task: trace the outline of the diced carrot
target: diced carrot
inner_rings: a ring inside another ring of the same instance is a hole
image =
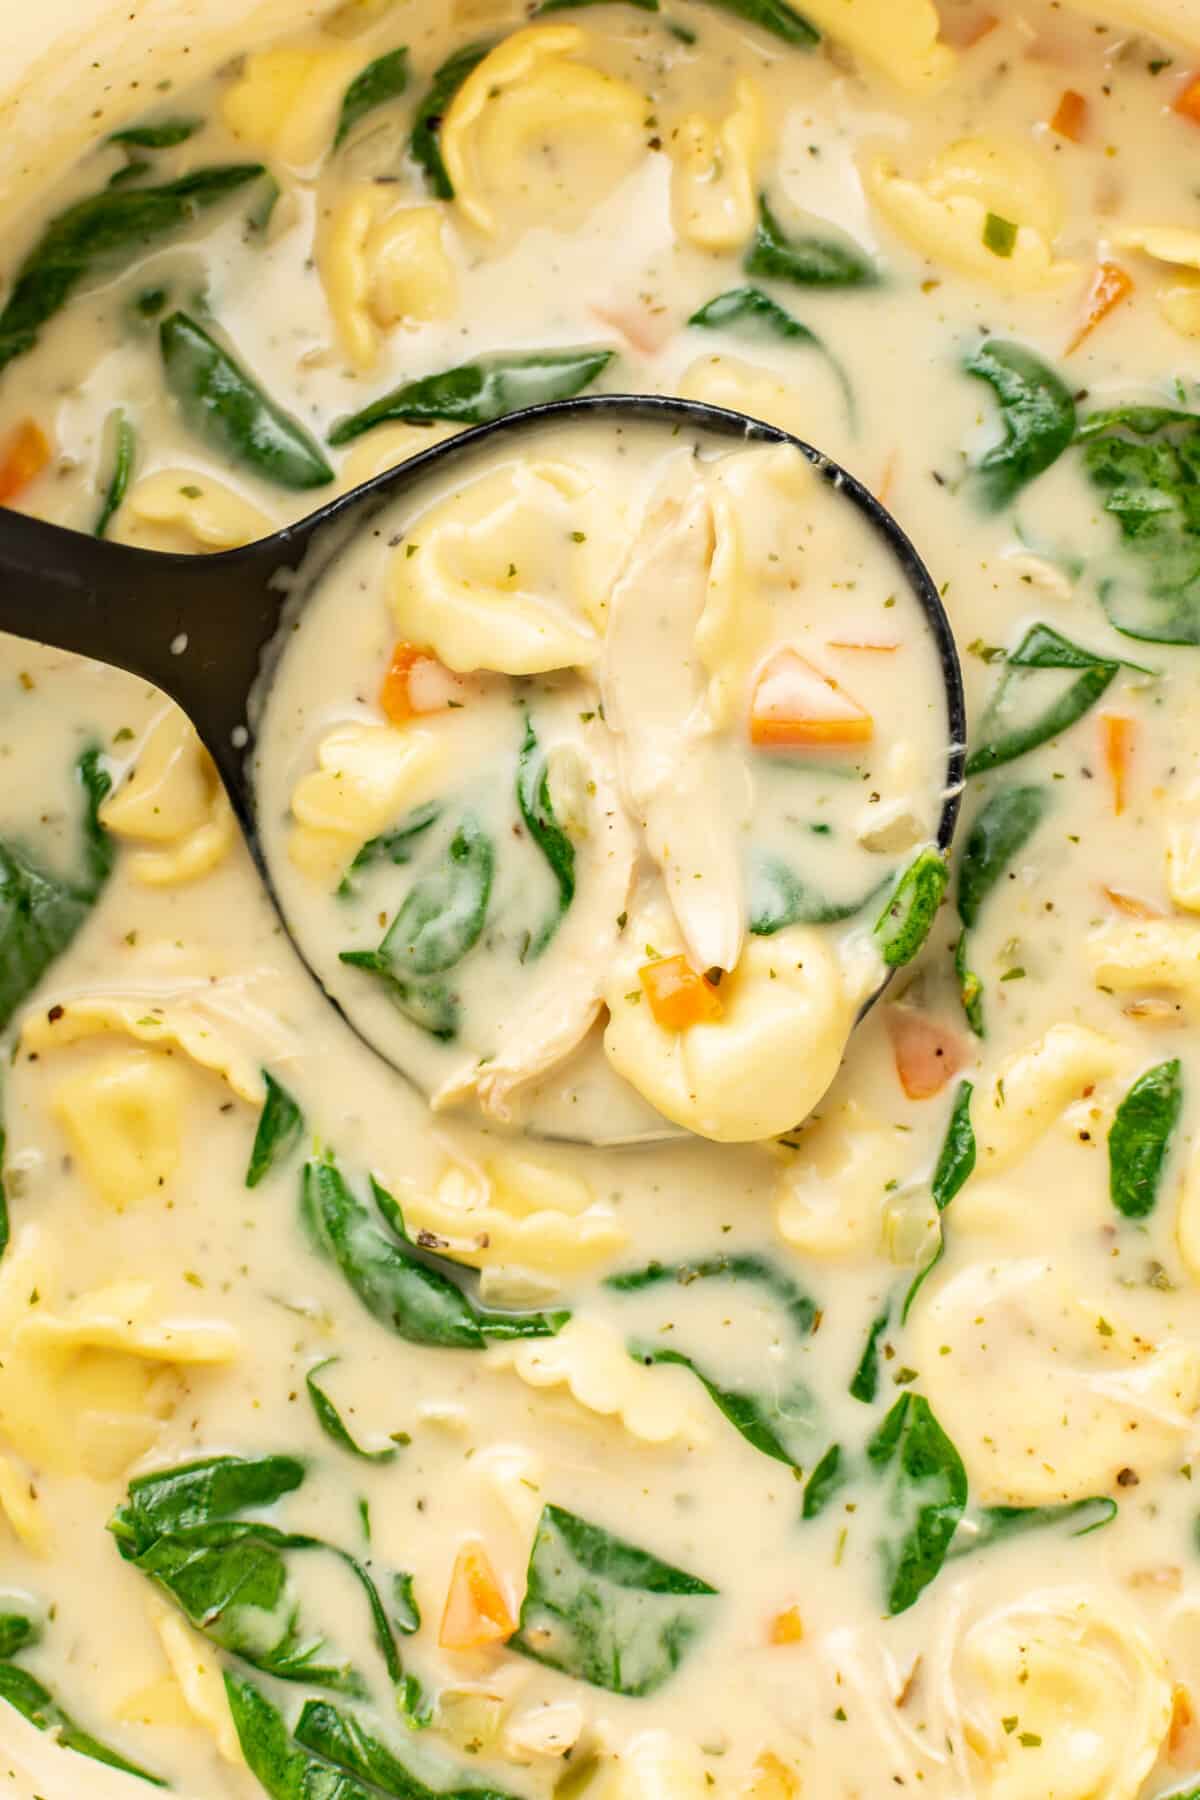
[[[710,1022],[720,1017],[723,1009],[716,986],[703,975],[695,971],[682,954],[657,960],[639,968],[639,978],[656,1021],[664,1030],[680,1032],[700,1023]]]
[[[389,666],[380,690],[379,703],[390,723],[397,726],[407,723],[412,717],[443,710],[466,695],[468,686],[460,677],[444,667],[429,649],[399,641],[395,646]]]
[[[876,494],[881,505],[887,506],[896,481],[899,469],[899,449],[893,449],[889,454],[884,464]]]
[[[961,7],[948,8],[944,6],[940,8],[941,14],[940,38],[953,49],[961,51],[969,50],[979,43],[995,29],[999,22],[995,14],[976,8],[964,13]]]
[[[1135,285],[1133,279],[1117,264],[1106,261],[1098,265],[1088,292],[1082,322],[1067,347],[1066,354],[1070,355],[1082,344],[1093,330],[1133,293]]]
[[[1100,721],[1104,761],[1111,785],[1114,813],[1119,816],[1124,812],[1136,728],[1134,720],[1124,715],[1103,714]]]
[[[770,1623],[769,1640],[772,1645],[779,1646],[797,1643],[804,1639],[804,1627],[799,1605],[794,1603],[777,1613]]]
[[[966,1050],[961,1037],[947,1026],[908,1006],[899,1005],[888,1008],[887,1021],[898,1077],[907,1097],[916,1100],[932,1098],[942,1091],[966,1061]]]
[[[670,315],[665,306],[652,310],[643,303],[639,306],[595,306],[591,308],[593,316],[619,334],[629,347],[646,356],[656,355],[671,335],[672,327]]]
[[[1163,911],[1137,896],[1131,894],[1126,891],[1105,886],[1102,890],[1105,896],[1118,912],[1127,917],[1145,920],[1165,917]]]
[[[4,446],[0,464],[0,506],[19,496],[49,464],[52,452],[49,441],[39,425],[27,417],[17,427]]]
[[[750,742],[759,747],[797,748],[814,747],[827,748],[863,743],[873,737],[873,717],[829,677],[793,649],[785,647],[775,652],[761,669],[754,687],[750,718]]]
[[[1050,122],[1050,129],[1060,136],[1076,143],[1081,142],[1087,126],[1089,109],[1087,99],[1075,90],[1066,89],[1061,96],[1056,110]]]
[[[1200,126],[1200,74],[1197,74],[1185,85],[1176,96],[1173,102],[1173,111]]]
[[[1171,1716],[1168,1739],[1168,1750],[1173,1755],[1179,1751],[1194,1721],[1194,1714],[1187,1688],[1180,1684],[1176,1684],[1173,1690]]]
[[[440,1647],[452,1650],[468,1650],[507,1640],[516,1629],[516,1623],[484,1547],[476,1539],[462,1544],[456,1557],[438,1637]]]

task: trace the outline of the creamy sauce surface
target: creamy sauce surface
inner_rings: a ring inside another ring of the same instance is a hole
[[[945,777],[945,710],[932,643],[879,544],[790,452],[557,431],[410,496],[325,574],[278,667],[257,740],[265,842],[283,907],[310,962],[417,1085],[368,1051],[310,980],[262,890],[206,755],[172,704],[134,679],[8,638],[0,646],[0,982],[7,1235],[0,1273],[0,1786],[22,1798],[144,1794],[148,1775],[193,1800],[361,1800],[485,1789],[521,1800],[877,1800],[1153,1800],[1200,1791],[1200,1299],[1195,1018],[1200,947],[1200,752],[1193,687],[1200,623],[1199,31],[1190,5],[1000,0],[552,6],[354,0],[286,42],[253,43],[192,90],[140,90],[64,182],[12,216],[0,331],[0,481],[5,505],[158,549],[217,551],[259,536],[481,415],[571,392],[667,392],[740,408],[821,447],[893,508],[942,588],[968,685],[968,782],[950,866],[933,851]],[[376,953],[415,893],[440,938],[402,997],[342,951]],[[765,864],[795,875],[807,915],[756,934]],[[899,965],[882,1001],[849,1033],[889,960]],[[812,893],[863,907],[813,919]]]

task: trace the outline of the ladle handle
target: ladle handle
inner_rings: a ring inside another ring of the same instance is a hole
[[[0,631],[117,666],[146,679],[176,699],[196,725],[240,807],[244,782],[239,727],[244,724],[246,697],[257,672],[260,647],[276,626],[279,604],[253,547],[215,556],[172,556],[99,540],[8,509],[0,509]]]

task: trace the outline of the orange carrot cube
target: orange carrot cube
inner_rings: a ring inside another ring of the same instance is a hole
[[[695,971],[682,954],[653,961],[639,969],[639,978],[656,1022],[666,1031],[681,1032],[696,1024],[710,1022],[720,1017],[723,1010],[717,989],[705,976]]]
[[[458,1551],[449,1586],[438,1638],[440,1647],[452,1650],[468,1650],[506,1641],[516,1629],[516,1622],[482,1542],[473,1540],[464,1543]]]
[[[753,692],[750,716],[750,740],[757,747],[792,748],[836,748],[870,741],[874,724],[871,715],[830,677],[789,646],[776,651],[761,668]]]

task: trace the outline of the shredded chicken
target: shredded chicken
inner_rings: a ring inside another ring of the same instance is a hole
[[[720,751],[708,702],[709,672],[696,652],[696,633],[706,605],[714,539],[711,499],[693,458],[687,452],[674,461],[648,506],[642,527],[613,594],[601,684],[607,725],[617,739],[621,783],[631,814],[641,826],[649,853],[659,866],[691,961],[696,968],[733,970],[741,953],[746,921],[739,842],[751,801],[745,772]]]

